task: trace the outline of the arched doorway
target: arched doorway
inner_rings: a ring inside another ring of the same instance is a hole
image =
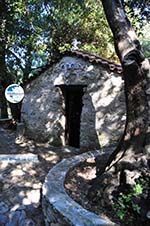
[[[64,99],[65,105],[65,115],[66,119],[65,126],[65,144],[74,147],[79,148],[80,146],[80,121],[83,103],[82,98],[84,94],[84,88],[87,86],[83,85],[59,85],[61,86],[57,86],[61,89]]]

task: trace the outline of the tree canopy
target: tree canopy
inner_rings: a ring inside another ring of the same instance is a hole
[[[113,38],[103,11],[101,3],[97,0],[89,0],[85,1],[81,0],[73,0],[69,1],[61,0],[53,0],[49,1],[45,0],[30,0],[26,1],[20,0],[5,0],[3,3],[4,8],[0,10],[3,11],[3,21],[5,21],[5,45],[5,52],[7,72],[7,77],[10,73],[12,80],[19,82],[24,82],[35,73],[35,69],[47,63],[48,61],[58,57],[60,53],[71,48],[73,39],[75,38],[81,42],[80,48],[92,52],[96,53],[104,57],[118,60],[113,46]],[[149,5],[148,1],[126,1],[124,3],[127,9],[127,12],[133,17],[137,27],[141,25],[141,21],[148,20],[148,15]]]

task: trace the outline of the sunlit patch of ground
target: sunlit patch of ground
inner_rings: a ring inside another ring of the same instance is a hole
[[[67,147],[61,148],[52,147],[48,144],[40,144],[40,143],[28,140],[27,139],[18,144],[15,143],[15,131],[8,130],[0,127],[0,154],[3,155],[10,154],[8,155],[26,154],[31,153],[37,156],[38,160],[39,161],[35,162],[30,159],[28,161],[16,163],[11,161],[4,161],[0,160],[0,203],[3,204],[3,201],[11,211],[17,210],[19,208],[31,206],[31,205],[36,208],[39,208],[41,199],[41,192],[42,184],[49,170],[58,162],[65,158],[66,158],[79,153],[76,149],[71,149]],[[33,216],[33,221],[35,217],[37,216]]]

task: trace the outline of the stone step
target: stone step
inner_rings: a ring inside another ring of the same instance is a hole
[[[39,163],[38,156],[38,155],[33,154],[29,153],[27,154],[6,154],[6,155],[4,154],[0,155],[0,162],[15,163],[13,164],[18,163],[29,163],[27,162]]]

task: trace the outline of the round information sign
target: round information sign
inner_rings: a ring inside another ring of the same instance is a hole
[[[8,86],[5,91],[5,96],[7,100],[11,103],[18,103],[23,99],[24,95],[24,91],[22,87],[20,85],[16,84],[12,84]]]

